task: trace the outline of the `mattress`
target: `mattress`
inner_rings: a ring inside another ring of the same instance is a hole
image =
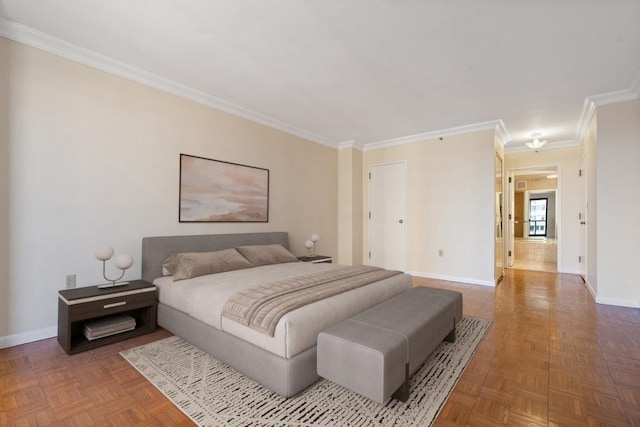
[[[402,274],[338,295],[313,303],[290,312],[283,316],[278,323],[273,338],[222,316],[222,309],[228,298],[240,291],[279,280],[334,268],[338,267],[333,264],[318,264],[298,262],[269,265],[203,276],[174,282],[171,276],[160,277],[153,282],[158,288],[160,302],[185,313],[206,324],[228,333],[284,358],[290,358],[314,346],[319,333],[330,326],[411,288],[411,276]]]

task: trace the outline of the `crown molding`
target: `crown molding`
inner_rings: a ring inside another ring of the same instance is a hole
[[[282,122],[275,119],[232,103],[220,98],[130,65],[123,62],[76,45],[18,23],[0,17],[0,36],[26,45],[109,73],[212,108],[303,138],[322,145],[337,149],[337,143],[319,135]]]
[[[498,122],[495,127],[496,133],[503,147],[505,147],[511,140],[511,138],[509,134],[503,121],[502,120],[498,120]]]
[[[583,142],[597,107],[616,103],[634,100],[640,98],[637,92],[640,92],[640,70],[630,85],[630,89],[626,89],[603,93],[589,96],[585,98],[576,133],[577,136],[576,141],[580,146]]]
[[[579,146],[580,144],[575,140],[565,140],[567,141],[551,142],[547,142],[543,147],[536,149],[532,149],[524,145],[515,145],[510,148],[509,145],[505,146],[505,154],[509,154],[529,152],[546,151]]]
[[[582,145],[596,110],[596,104],[588,96],[584,101],[576,133],[576,142],[580,145]]]
[[[347,149],[354,149],[359,151],[363,151],[364,149],[364,145],[355,140],[347,140],[349,141],[344,141],[339,143],[338,145],[338,149],[340,150]]]
[[[483,122],[451,128],[435,131],[391,139],[365,144],[364,151],[391,147],[413,143],[434,140],[440,138],[475,132],[489,130],[497,130],[496,128],[502,120],[493,120],[491,121]]]
[[[220,98],[130,65],[23,25],[0,16],[0,36],[26,45],[109,73],[215,109],[282,131],[331,148],[338,149],[352,148],[364,151],[430,140],[467,133],[494,129],[505,148],[505,152],[519,152],[521,147],[508,148],[508,144],[511,140],[502,120],[484,122],[364,144],[354,141],[345,141],[338,143],[327,138],[232,103]],[[582,144],[596,107],[640,98],[640,69],[632,81],[629,88],[586,97],[578,125],[576,141],[571,141],[572,145]],[[555,142],[550,148],[559,148]],[[569,140],[561,144],[570,144]]]
[[[588,96],[587,98],[594,103],[596,107],[606,105],[638,99],[639,95],[629,89],[620,90],[593,95]]]

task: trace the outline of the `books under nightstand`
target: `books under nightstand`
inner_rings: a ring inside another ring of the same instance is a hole
[[[102,288],[94,286],[63,290],[59,291],[58,310],[58,342],[68,354],[72,354],[98,347],[151,332],[156,329],[156,286],[141,280],[135,280],[126,285],[118,287]]]
[[[83,329],[83,335],[90,341],[112,335],[133,330],[136,326],[136,320],[129,315],[116,315],[103,318],[85,323]]]
[[[320,255],[310,255],[306,256],[300,256],[296,258],[300,261],[314,263],[332,263],[332,257],[328,256]]]

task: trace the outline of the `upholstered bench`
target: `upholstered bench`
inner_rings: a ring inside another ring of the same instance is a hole
[[[458,292],[422,287],[418,287],[407,291],[333,326],[319,334],[317,348],[317,369],[318,375],[371,399],[383,404],[393,397],[405,401],[409,393],[409,379],[443,340],[455,342],[455,325],[462,317],[462,295]]]
[[[386,402],[396,390],[400,388],[405,381],[408,349],[406,337],[398,333],[351,319],[348,319],[319,334],[317,348],[318,374],[375,401],[382,403]]]

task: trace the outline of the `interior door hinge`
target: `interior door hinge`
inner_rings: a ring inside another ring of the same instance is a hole
[[[369,250],[368,256],[370,260],[371,257],[371,252]]]
[[[369,181],[371,178],[371,172],[369,172],[368,175]]]
[[[582,169],[579,169],[579,177],[582,177],[583,174]]]
[[[508,251],[508,256],[511,257],[512,255],[512,251]]]
[[[579,256],[578,258],[578,262],[581,263],[582,263],[582,256]]]
[[[509,177],[508,180],[509,183],[513,182],[512,181],[512,177]]]
[[[370,211],[368,215],[369,219],[371,219],[371,213]]]

